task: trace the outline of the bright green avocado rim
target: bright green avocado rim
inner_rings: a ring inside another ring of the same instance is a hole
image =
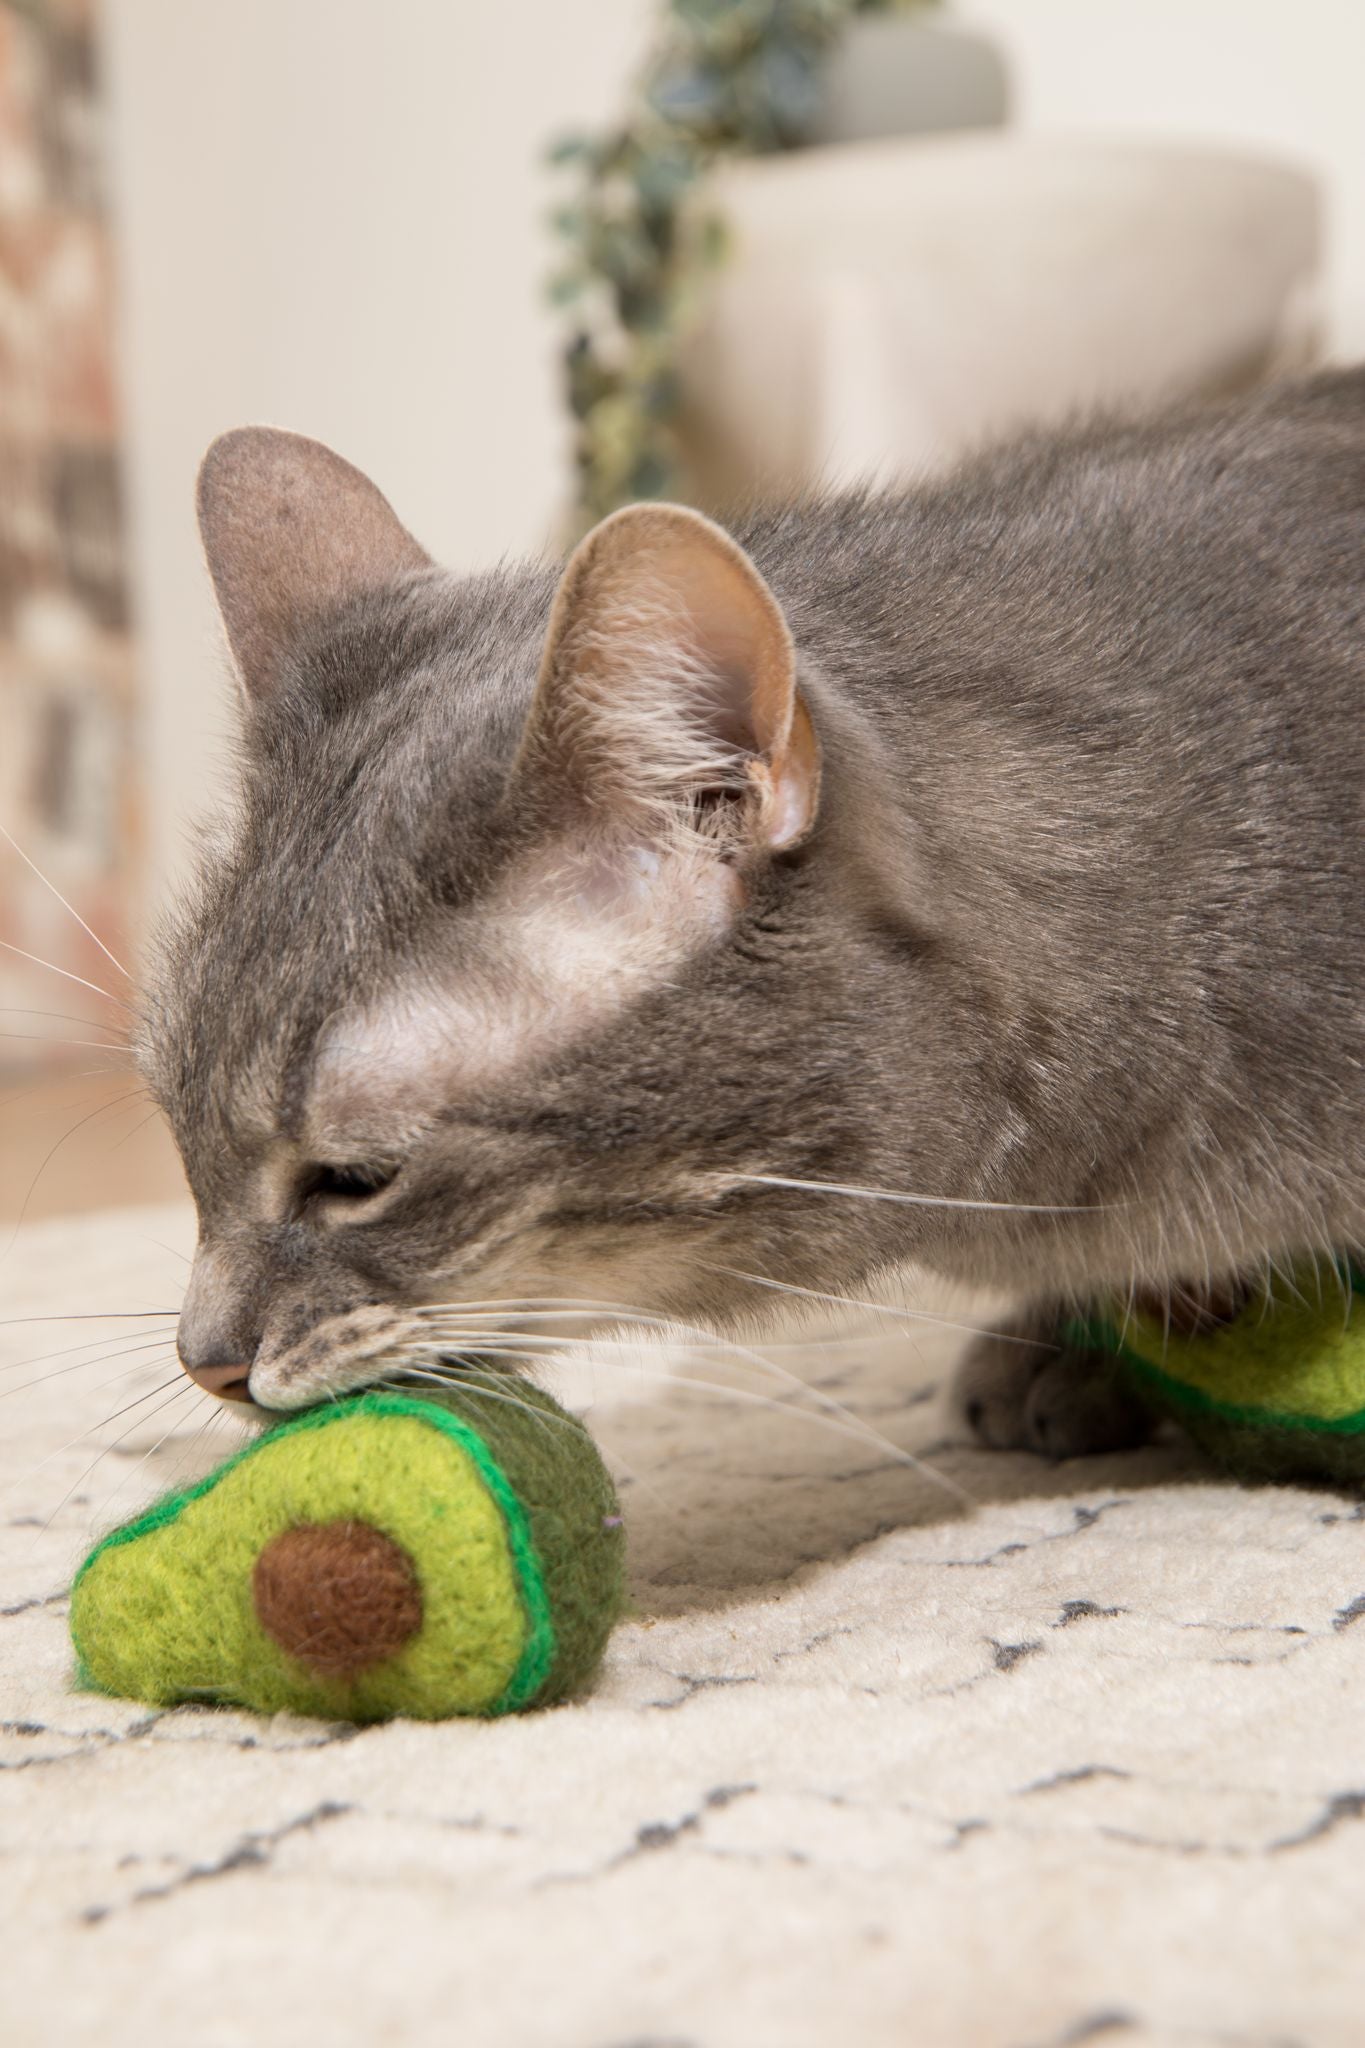
[[[1168,1373],[1127,1346],[1113,1323],[1101,1316],[1070,1318],[1059,1333],[1066,1344],[1081,1348],[1098,1349],[1121,1360],[1142,1380],[1193,1414],[1218,1417],[1227,1422],[1268,1429],[1345,1436],[1365,1433],[1365,1407],[1335,1418],[1285,1412],[1251,1404],[1224,1401]],[[1365,1297],[1365,1275],[1353,1259],[1344,1266],[1353,1295]]]
[[[541,1564],[525,1512],[506,1474],[475,1430],[454,1413],[430,1400],[373,1392],[347,1398],[335,1405],[310,1409],[270,1428],[266,1435],[244,1446],[201,1481],[156,1502],[145,1514],[107,1534],[87,1557],[73,1579],[72,1593],[104,1553],[174,1523],[189,1505],[208,1494],[237,1467],[291,1434],[328,1427],[358,1415],[411,1418],[443,1432],[470,1457],[502,1515],[527,1621],[527,1637],[516,1668],[502,1694],[485,1712],[492,1717],[519,1710],[533,1698],[548,1677],[556,1652],[556,1637]],[[81,1682],[92,1683],[81,1658]]]

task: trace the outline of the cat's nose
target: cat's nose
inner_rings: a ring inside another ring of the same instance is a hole
[[[249,1403],[248,1377],[260,1342],[260,1324],[249,1292],[244,1288],[232,1248],[202,1243],[196,1254],[177,1325],[177,1349],[182,1366],[197,1385],[223,1399]]]
[[[193,1381],[206,1391],[226,1400],[247,1402],[251,1400],[249,1385],[250,1358],[243,1360],[239,1348],[228,1351],[209,1345],[198,1347],[187,1341],[187,1335],[183,1330],[178,1334],[177,1346],[182,1366]]]
[[[195,1368],[185,1368],[194,1382],[203,1389],[225,1400],[244,1403],[251,1403],[248,1372],[239,1364]]]
[[[182,1366],[192,1380],[205,1391],[227,1400],[245,1403],[252,1401],[249,1389],[249,1366],[238,1359],[220,1361],[210,1360],[192,1363],[181,1353]]]

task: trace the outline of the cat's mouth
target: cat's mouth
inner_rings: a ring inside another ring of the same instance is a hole
[[[488,1371],[494,1361],[483,1353],[499,1345],[465,1341],[455,1332],[432,1327],[421,1311],[375,1303],[323,1320],[283,1349],[260,1352],[244,1378],[238,1366],[240,1391],[231,1396],[269,1414],[291,1412],[368,1390],[401,1388],[406,1394],[431,1394],[466,1371]],[[518,1341],[511,1363],[518,1364],[532,1351],[547,1348],[542,1337]]]
[[[405,1364],[401,1360],[386,1368],[381,1365],[372,1374],[352,1383],[347,1391],[356,1394],[367,1391],[401,1392],[411,1396],[432,1396],[443,1382],[457,1383],[462,1375],[490,1371],[489,1363],[476,1355],[445,1352],[425,1365]],[[293,1390],[288,1403],[258,1400],[252,1389],[250,1372],[238,1367],[233,1376],[211,1386],[201,1373],[192,1375],[198,1385],[218,1399],[248,1412],[242,1419],[289,1412],[337,1397],[337,1388],[324,1385]]]

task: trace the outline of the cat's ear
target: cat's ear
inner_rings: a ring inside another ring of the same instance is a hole
[[[694,511],[672,504],[640,504],[613,513],[581,542],[564,571],[551,614],[537,691],[523,749],[523,764],[566,785],[598,814],[645,823],[704,809],[713,821],[721,812],[748,841],[779,850],[797,845],[814,822],[819,780],[819,746],[797,686],[792,636],[775,598],[749,557],[718,525]]]
[[[268,692],[298,638],[316,621],[364,592],[384,588],[406,574],[429,567],[429,559],[370,480],[326,446],[301,435],[263,427],[244,427],[224,434],[212,444],[200,468],[196,497],[201,535],[225,630],[243,684],[250,697]]]

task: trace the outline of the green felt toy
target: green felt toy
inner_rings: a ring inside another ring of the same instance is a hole
[[[623,1534],[614,1489],[588,1432],[538,1388],[472,1372],[438,1399],[375,1391],[304,1412],[276,1425],[199,1483],[162,1500],[103,1539],[76,1574],[70,1624],[84,1686],[158,1704],[199,1701],[362,1721],[501,1714],[561,1700],[588,1682],[623,1601]]]
[[[1061,1331],[1062,1340],[1072,1347],[1102,1350],[1121,1361],[1145,1399],[1180,1422],[1194,1441],[1219,1463],[1242,1478],[1358,1485],[1365,1481],[1365,1273],[1348,1259],[1320,1269],[1309,1265],[1254,1297],[1233,1320],[1189,1337],[1168,1330],[1160,1320],[1126,1315],[1118,1308],[1071,1320]]]

